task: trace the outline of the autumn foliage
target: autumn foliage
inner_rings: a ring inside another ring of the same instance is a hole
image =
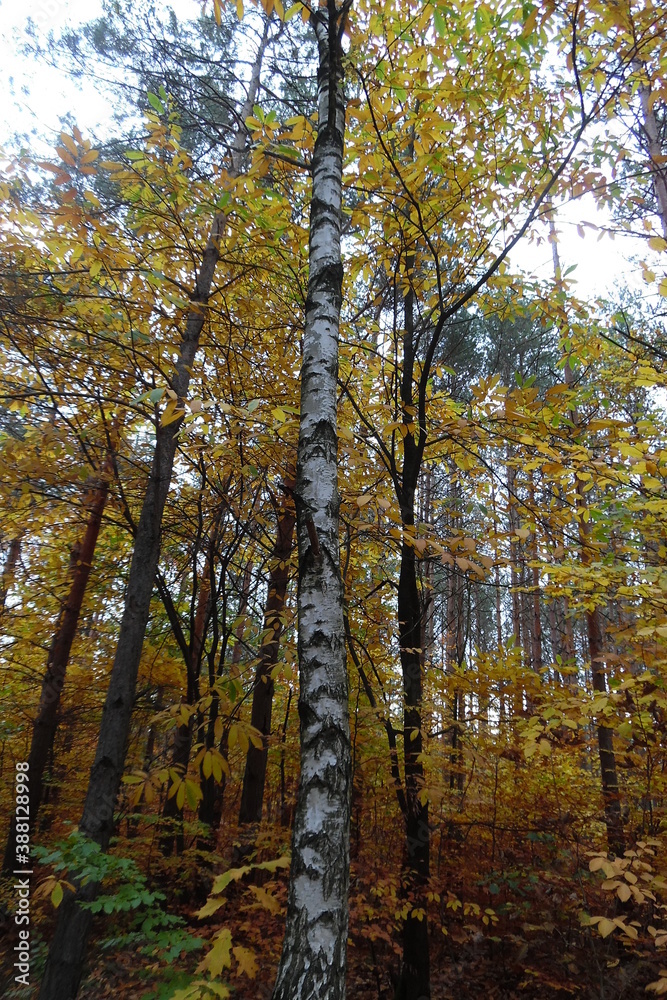
[[[7,998],[37,997],[57,916],[84,902],[90,933],[79,996],[185,1000],[271,997],[285,930],[292,827],[304,813],[299,738],[316,724],[302,685],[309,644],[322,645],[324,609],[340,585],[339,628],[327,641],[347,668],[350,769],[344,723],[331,763],[351,813],[347,995],[352,998],[538,997],[627,998],[667,993],[667,449],[666,386],[665,9],[655,2],[421,3],[225,4],[216,2],[188,31],[221,51],[226,99],[211,111],[212,85],[194,84],[202,115],[194,127],[180,95],[188,60],[143,94],[141,129],[98,143],[69,126],[46,161],[8,150],[0,162],[0,643],[2,836],[7,838],[0,916],[6,928]],[[599,226],[643,240],[642,289],[599,298],[573,279],[559,235],[559,207],[586,196]],[[158,571],[150,571],[136,677],[125,691],[128,733],[117,742],[123,781],[103,812],[90,801],[111,754],[99,750],[129,613],[128,585],[149,530]],[[328,537],[316,502],[326,480],[304,476],[306,381],[320,377],[312,333],[314,300],[327,292],[341,314],[329,417],[313,418],[313,453],[337,468],[326,503]],[[30,759],[35,776],[31,803],[31,986],[16,985],[12,965],[15,764]],[[332,120],[340,140],[342,302],[339,262],[327,259],[317,283],[317,168]],[[553,257],[553,271],[527,275],[514,264],[518,243]],[[302,596],[320,587],[319,626],[306,631]],[[147,509],[152,487],[164,506]]]

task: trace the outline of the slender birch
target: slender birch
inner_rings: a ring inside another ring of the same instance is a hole
[[[298,442],[296,499],[299,566],[298,620],[299,632],[301,771],[294,822],[286,930],[273,1000],[341,1000],[345,995],[346,953],[348,918],[349,842],[351,770],[343,595],[339,558],[337,462],[337,390],[338,344],[343,275],[340,251],[343,155],[345,117],[340,38],[349,3],[337,8],[334,0],[328,0],[327,9],[313,12],[311,19],[319,50],[318,97],[318,132],[313,156],[309,254],[309,276],[302,361],[300,434]]]

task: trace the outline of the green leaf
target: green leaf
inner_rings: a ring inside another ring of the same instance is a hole
[[[434,25],[437,33],[439,37],[445,37],[447,31],[445,19],[440,11],[436,10],[434,12]]]
[[[166,113],[166,110],[160,99],[154,94],[148,91],[147,98],[149,103],[158,114],[163,115]]]

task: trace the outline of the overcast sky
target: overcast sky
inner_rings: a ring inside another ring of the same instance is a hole
[[[92,88],[79,89],[72,81],[50,68],[32,64],[17,54],[17,35],[24,32],[27,18],[31,19],[43,35],[93,18],[101,13],[102,0],[0,0],[0,92],[4,97],[0,110],[0,149],[8,135],[17,131],[34,133],[30,146],[44,156],[56,142],[59,115],[71,112],[83,133],[102,128],[110,113],[106,101]],[[588,231],[584,240],[577,235],[577,224],[582,221],[603,222],[590,198],[559,209],[558,224],[563,269],[576,263],[576,270],[571,277],[577,280],[581,296],[610,293],[626,282],[632,288],[645,289],[637,266],[629,263],[629,256],[634,254],[655,260],[655,256],[638,241],[619,238],[613,242],[605,235],[599,242],[597,233]],[[553,275],[551,248],[546,241],[540,246],[526,244],[511,257],[514,263],[530,273],[547,278]],[[184,16],[197,16],[202,6],[200,0],[177,0],[170,4]]]

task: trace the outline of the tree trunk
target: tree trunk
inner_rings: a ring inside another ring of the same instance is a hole
[[[651,85],[643,82],[639,88],[646,148],[648,155],[657,205],[657,211],[661,221],[664,236],[667,238],[667,169],[665,165],[665,155],[661,145],[658,125],[650,98],[651,94]]]
[[[16,567],[20,555],[22,535],[21,533],[10,540],[7,554],[0,581],[0,614],[4,611],[9,588],[12,584],[14,579]]]
[[[404,538],[402,545],[397,604],[400,653],[403,681],[404,707],[404,756],[406,849],[403,890],[410,908],[403,925],[403,959],[400,979],[396,991],[396,1000],[428,1000],[430,996],[430,967],[426,891],[429,875],[430,837],[428,800],[421,796],[424,784],[422,716],[424,652],[421,648],[424,612],[418,585],[415,547]],[[404,438],[404,455],[399,498],[404,532],[415,533],[415,494],[423,451],[417,444],[413,433],[408,431]],[[401,399],[403,422],[407,425],[412,422],[414,413],[413,384],[415,358],[414,293],[410,287],[403,299],[405,325],[403,370],[401,382]],[[408,257],[405,268],[409,273],[414,263]]]
[[[270,735],[274,689],[272,673],[278,661],[280,639],[283,626],[282,617],[285,605],[289,572],[289,560],[293,545],[293,535],[296,516],[290,508],[279,511],[276,542],[272,552],[262,645],[254,683],[251,716],[251,724],[262,734],[262,747],[256,747],[251,743],[248,747],[239,814],[239,825],[261,823],[268,752],[268,739]],[[287,479],[285,485],[292,492],[296,484],[293,480]]]
[[[336,10],[335,0],[328,0],[326,13],[321,9],[310,14],[319,49],[318,96],[318,132],[313,156],[308,288],[303,349],[296,499],[299,564],[298,620],[299,636],[301,771],[293,828],[292,853],[285,937],[272,1000],[341,1000],[345,995],[348,906],[350,803],[351,771],[343,591],[340,572],[337,470],[337,395],[338,343],[343,274],[340,253],[343,153],[345,122],[341,38],[346,9]]]
[[[170,767],[174,773],[169,785],[162,812],[163,830],[160,840],[160,848],[164,856],[170,856],[175,849],[177,854],[182,854],[185,847],[183,824],[183,806],[178,804],[177,794],[169,794],[179,778],[185,778],[188,769],[195,719],[192,713],[187,722],[179,726],[175,736]],[[211,587],[211,574],[217,539],[217,521],[211,537],[208,554],[202,573],[186,663],[187,685],[186,704],[193,706],[199,697],[199,676],[207,623],[210,615],[213,598]]]
[[[415,549],[404,543],[402,549],[398,596],[399,642],[404,690],[404,762],[406,809],[406,869],[403,876],[405,894],[411,907],[403,926],[403,966],[395,1000],[418,1000],[430,997],[430,969],[425,894],[429,874],[430,832],[428,822],[428,802],[420,797],[424,781],[422,758],[423,746],[421,710],[422,702],[422,679],[420,641],[422,629],[422,611],[417,581]],[[404,525],[410,526],[410,512],[407,508],[403,512]]]
[[[530,500],[536,523],[535,530],[531,533],[530,556],[534,565],[531,567],[532,587],[531,658],[531,666],[536,673],[540,673],[542,666],[542,637],[540,583],[540,570],[536,564],[539,557],[537,530],[537,518],[535,502],[534,480],[533,471],[529,472],[529,490]]]
[[[33,727],[30,751],[28,759],[30,781],[29,802],[29,829],[33,833],[42,797],[44,774],[52,749],[59,716],[59,707],[69,659],[86,590],[109,488],[109,477],[112,471],[112,459],[109,455],[102,469],[99,481],[87,497],[88,521],[83,538],[72,550],[71,567],[72,573],[69,593],[61,611],[56,631],[52,640],[42,685],[39,705]],[[2,869],[8,872],[15,868],[16,850],[16,817],[12,816]]]
[[[96,752],[79,830],[107,850],[113,830],[113,813],[122,777],[139,665],[159,560],[163,511],[170,485],[181,418],[167,425],[158,424],[153,461],[137,530],[117,648],[111,673]],[[67,893],[59,908],[56,929],[50,948],[38,1000],[73,1000],[79,987],[92,914],[79,906],[78,901],[94,899],[98,888],[91,882]],[[180,410],[184,406],[217,263],[227,218],[222,212],[215,216],[196,280],[171,388],[176,394]],[[243,122],[250,115],[258,88],[262,59],[268,40],[268,22],[257,54],[246,101],[239,117]],[[243,127],[237,134],[233,155],[233,170],[239,170],[246,133]]]

